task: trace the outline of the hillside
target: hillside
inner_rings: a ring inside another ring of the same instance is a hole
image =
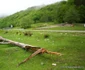
[[[73,2],[69,0],[67,1],[63,1],[52,4],[45,6],[39,6],[31,7],[25,10],[23,10],[12,15],[8,16],[4,18],[0,18],[0,28],[4,28],[9,27],[12,25],[15,27],[26,28],[30,28],[31,26],[31,24],[43,23],[47,22],[60,23],[66,22],[71,23],[75,23],[73,22],[79,23],[83,23],[85,22],[84,18],[85,20],[85,15],[84,17],[85,13],[85,6],[83,5],[78,6],[80,7],[75,6],[74,2]]]
[[[16,26],[19,26],[22,27],[24,23],[26,26],[29,27],[30,26],[30,23],[38,23],[38,22],[48,22],[49,20],[52,21],[52,18],[54,18],[51,15],[48,14],[51,14],[52,12],[51,12],[51,9],[53,11],[54,8],[52,7],[52,5],[54,6],[56,6],[56,4],[48,5],[48,6],[43,6],[41,7],[42,6],[32,7],[25,10],[16,13],[5,18],[0,19],[0,26],[2,29],[3,27],[9,27],[10,25],[14,25],[16,27]],[[47,14],[49,15],[49,18],[48,18],[48,16],[46,16]],[[29,23],[29,25],[27,26],[28,23]],[[48,20],[48,19],[50,19]]]

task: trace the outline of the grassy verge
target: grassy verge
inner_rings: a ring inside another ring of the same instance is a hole
[[[50,28],[46,28],[46,30],[85,30],[85,27],[81,26],[76,26],[72,27],[62,26],[63,27],[58,27]]]
[[[76,23],[75,22],[74,26],[70,26],[70,24],[67,25],[69,26],[62,26],[62,24],[54,24],[53,22],[50,22],[46,23],[42,23],[32,24],[30,29],[29,27],[27,30],[85,30],[84,24]],[[24,28],[15,27],[13,28],[11,29],[22,29]]]
[[[51,51],[54,51],[59,52],[63,54],[63,56],[58,56],[47,54],[42,54],[42,55],[40,54],[34,57],[24,64],[18,67],[17,66],[18,63],[22,61],[22,60],[26,58],[31,54],[33,53],[29,52],[28,52],[16,46],[10,45],[0,45],[0,69],[3,70],[69,70],[67,69],[76,70],[84,70],[85,68],[84,69],[85,63],[85,33],[64,33],[48,32],[31,32],[32,34],[31,36],[23,34],[26,32],[19,31],[15,30],[17,31],[4,31],[0,30],[0,36],[2,36],[9,39],[16,41],[25,43],[30,44],[35,46],[39,46],[47,49]],[[52,63],[56,63],[57,64],[56,66],[52,66]],[[47,35],[49,37],[44,37]]]
[[[41,29],[44,30],[42,29],[47,30],[85,30],[85,28],[83,24],[74,24],[74,26],[61,26],[58,24],[59,25],[55,24],[57,25],[48,25],[47,28],[41,28],[43,27],[37,29]],[[53,27],[50,26],[55,26]]]

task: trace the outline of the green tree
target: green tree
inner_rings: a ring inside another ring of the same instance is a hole
[[[80,17],[80,21],[81,23],[85,23],[85,6],[83,5],[81,5],[78,10],[79,10]]]
[[[85,0],[74,0],[74,4],[79,7],[79,6],[84,5],[85,5]]]
[[[26,28],[30,28],[32,26],[30,25],[34,23],[33,19],[32,21],[29,17],[25,17],[21,19],[20,22],[20,27],[26,29]]]
[[[70,7],[68,11],[66,13],[63,19],[64,19],[65,22],[71,23],[78,22],[80,20],[78,11],[76,10],[74,6],[73,6],[71,7]]]
[[[60,23],[64,22],[63,18],[67,10],[67,7],[66,2],[62,1],[61,1],[58,6],[55,16],[57,21]]]

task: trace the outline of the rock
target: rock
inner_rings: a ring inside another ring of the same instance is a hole
[[[44,65],[43,61],[42,63],[41,61],[41,65]]]
[[[57,64],[56,63],[52,63],[52,66],[56,66]]]

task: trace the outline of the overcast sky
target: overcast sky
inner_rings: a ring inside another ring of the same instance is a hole
[[[60,1],[62,0],[0,0],[0,15],[5,15],[12,14],[18,11],[26,9],[29,7],[41,5],[46,4],[44,5],[49,4]]]

